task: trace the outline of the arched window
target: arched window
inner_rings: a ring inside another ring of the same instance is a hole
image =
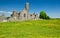
[[[32,16],[31,14],[30,16]]]
[[[24,14],[24,17],[26,17],[26,14]]]
[[[35,16],[36,18],[36,15]]]

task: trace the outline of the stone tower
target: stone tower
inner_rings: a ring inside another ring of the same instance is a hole
[[[19,19],[18,18],[18,14],[16,10],[14,10],[12,15],[11,15],[14,19],[15,20]]]
[[[25,6],[25,10],[27,10],[28,12],[29,8],[29,3],[26,2]]]
[[[2,15],[0,17],[0,21],[2,21],[6,20],[5,14],[3,12]]]
[[[21,11],[19,17],[20,20],[27,20],[28,19],[28,15],[29,7],[29,3],[26,2],[24,10]]]

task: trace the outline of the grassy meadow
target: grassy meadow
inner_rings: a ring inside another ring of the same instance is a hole
[[[60,38],[60,20],[31,20],[29,21],[14,22],[3,22],[5,23],[1,22],[0,23],[0,38]]]

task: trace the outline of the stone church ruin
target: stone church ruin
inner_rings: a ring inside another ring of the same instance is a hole
[[[28,20],[38,20],[39,19],[38,14],[34,13],[33,14],[29,14],[29,3],[26,3],[25,6],[24,10],[23,10],[18,13],[18,12],[14,10],[11,15],[10,18],[7,19],[3,13],[1,17],[0,15],[0,21],[15,21]]]

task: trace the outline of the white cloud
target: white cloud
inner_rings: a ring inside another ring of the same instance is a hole
[[[6,13],[12,14],[12,12],[8,12]]]
[[[12,12],[6,11],[0,11],[0,13],[3,13],[12,14]]]
[[[5,11],[0,11],[0,12],[4,12]]]

